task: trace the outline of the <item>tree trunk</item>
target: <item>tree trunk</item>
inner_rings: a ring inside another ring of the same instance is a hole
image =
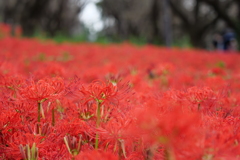
[[[32,0],[31,2],[27,1],[26,2],[23,9],[22,10],[20,20],[20,25],[22,26],[23,36],[33,36],[33,35],[35,31],[38,27],[40,23],[39,22],[42,15],[45,9],[49,2],[47,1],[49,0],[40,0],[42,1],[36,0]],[[23,5],[22,3],[21,5]],[[18,14],[20,14],[19,12]]]
[[[160,37],[159,26],[158,27],[159,17],[159,12],[160,10],[158,0],[153,0],[151,12],[150,16],[152,25],[153,33],[151,36],[151,37],[148,41],[150,42],[148,43],[153,43],[157,41],[159,41]]]
[[[202,35],[195,31],[190,31],[189,35],[190,41],[191,44],[196,48],[204,48],[205,46],[205,45],[202,39],[203,39],[203,35]]]

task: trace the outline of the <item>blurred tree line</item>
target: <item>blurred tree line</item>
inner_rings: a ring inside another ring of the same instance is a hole
[[[79,26],[79,21],[78,16],[81,11],[85,5],[86,1],[76,0],[0,0],[1,12],[2,22],[7,23],[11,25],[13,34],[15,29],[16,25],[20,25],[24,36],[33,36],[36,31],[42,31],[49,36],[54,36],[61,32],[68,34],[73,30],[75,26]]]
[[[212,35],[215,33],[222,33],[228,28],[233,29],[239,40],[240,34],[240,0],[100,0],[97,5],[101,12],[104,25],[104,29],[98,34],[107,37],[112,41],[121,40],[121,41],[133,38],[145,41],[146,43],[157,44],[165,44],[170,45],[174,43],[182,43],[183,39],[188,40],[193,47],[202,48],[208,48],[211,43]],[[1,11],[0,15],[3,22],[11,24],[13,32],[16,25],[20,25],[22,28],[24,36],[32,36],[37,29],[45,33],[49,36],[54,36],[59,33],[63,33],[70,35],[74,29],[81,27],[84,28],[83,24],[79,21],[79,15],[86,5],[91,0],[0,0]]]
[[[186,37],[188,38],[191,45],[198,48],[208,48],[211,44],[212,35],[216,33],[222,33],[228,28],[233,29],[239,39],[240,33],[240,0],[113,0],[103,0],[98,4],[102,10],[102,14],[106,19],[110,18],[115,22],[106,29],[106,33],[111,32],[111,34],[124,39],[128,39],[132,36],[139,37],[139,38],[144,37],[148,43],[160,43],[164,44],[167,39],[166,34],[171,36],[172,42],[170,43],[176,43],[178,40],[181,41]],[[171,30],[165,27],[166,23],[170,23]],[[167,14],[169,18],[166,22],[166,14]]]

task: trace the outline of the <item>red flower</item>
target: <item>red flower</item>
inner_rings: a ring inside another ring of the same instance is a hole
[[[48,99],[56,98],[63,94],[64,88],[64,83],[62,79],[63,78],[54,77],[56,78],[47,79],[49,78],[39,80],[36,84],[32,81],[30,85],[25,88],[20,90],[20,93],[22,97],[27,99],[34,100],[38,102],[42,102]]]
[[[34,156],[38,156],[38,152],[39,153],[41,154],[44,149],[44,146],[47,146],[42,136],[38,135],[36,135],[25,133],[27,134],[21,133],[16,133],[12,135],[7,142],[7,146],[5,148],[5,153],[8,159],[12,159],[10,158],[17,159],[26,159],[27,151],[28,150],[27,148],[31,149],[31,148],[35,147],[35,151]]]
[[[188,89],[187,92],[188,96],[187,94],[187,99],[191,102],[195,104],[197,103],[197,104],[207,100],[212,100],[216,99],[216,96],[214,92],[208,87],[200,88],[196,87],[192,87]]]
[[[118,103],[117,95],[118,91],[117,86],[112,84],[113,83],[106,83],[97,81],[92,83],[86,87],[83,86],[80,91],[82,94],[83,92],[85,103],[86,103],[90,101],[97,101],[101,103],[102,104],[109,102],[114,103]]]
[[[79,155],[74,158],[77,160],[101,160],[99,159],[104,160],[118,160],[118,157],[112,154],[112,153],[100,151],[94,150],[93,151],[83,152],[79,154]]]

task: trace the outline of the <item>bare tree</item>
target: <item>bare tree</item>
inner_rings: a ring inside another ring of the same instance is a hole
[[[87,3],[87,1],[75,0],[52,0],[50,4],[47,7],[45,12],[44,13],[42,18],[41,19],[41,24],[43,28],[43,30],[51,36],[53,36],[58,32],[60,31],[66,34],[69,34],[69,30],[70,32],[72,28],[73,27],[80,22],[78,16],[79,14],[83,9]]]
[[[79,12],[83,9],[85,2],[78,0],[20,0],[12,0],[4,1],[6,0],[1,0],[3,4],[3,21],[6,23],[10,23],[14,34],[14,28],[18,23],[22,28],[24,36],[32,36],[36,30],[45,31],[48,35],[53,36],[59,31],[66,32],[71,29],[71,27],[75,25],[78,20],[78,16]]]
[[[161,15],[160,11],[161,9],[159,1],[160,0],[106,0],[102,0],[100,4],[99,2],[99,7],[101,7],[102,11],[103,18],[110,18],[114,20],[114,26],[116,29],[115,35],[121,38],[122,39],[128,39],[133,36],[139,38],[145,37],[148,42],[153,43],[154,41],[158,41],[162,39],[161,30],[160,32]]]
[[[239,38],[240,36],[240,1],[238,0],[227,0],[223,1],[217,0],[202,0],[200,1],[204,2],[210,6],[211,6],[221,19],[223,19],[228,25],[230,27],[235,30],[235,31],[238,35]],[[230,5],[236,5],[238,8],[238,12],[237,16],[233,16],[229,14],[228,10]]]
[[[174,12],[182,21],[183,27],[185,31],[189,36],[191,44],[195,47],[200,48],[201,48],[205,47],[204,43],[204,39],[207,33],[212,26],[219,20],[219,16],[215,14],[212,10],[208,8],[208,6],[203,4],[200,0],[190,1],[193,3],[189,4],[191,2],[189,1],[185,2],[182,0],[169,0],[170,4],[171,7]],[[185,3],[189,2],[188,3],[188,4]]]
[[[163,7],[165,1],[153,0],[140,0],[136,2],[135,0],[103,0],[101,5],[103,12],[106,17],[112,17],[115,21],[115,26],[117,29],[117,34],[121,36],[124,39],[126,39],[133,35],[137,37],[147,37],[148,42],[152,42],[157,39],[163,41],[163,37],[166,37],[167,30],[171,31],[171,27],[173,27],[173,34],[175,34],[175,30],[180,30],[178,26],[171,26],[171,23],[175,24],[175,17],[178,17],[182,23],[181,32],[184,32],[190,38],[190,42],[194,47],[201,48],[205,48],[209,43],[206,39],[208,34],[216,27],[220,19],[221,18],[229,24],[233,28],[236,30],[238,29],[240,24],[238,19],[234,18],[234,16],[228,14],[225,10],[231,9],[233,4],[238,5],[238,8],[240,8],[240,1],[236,0],[172,0],[168,0],[171,8],[174,14],[169,16],[166,18],[166,14],[163,13],[163,10],[167,11],[167,9]],[[171,21],[166,28],[166,20]],[[240,10],[237,15],[240,19]],[[161,27],[165,23],[165,27]],[[216,8],[213,11],[212,7]]]

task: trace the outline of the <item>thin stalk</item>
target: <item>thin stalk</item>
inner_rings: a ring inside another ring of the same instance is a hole
[[[41,102],[38,102],[38,120],[37,129],[37,133],[40,133],[40,127],[41,113]]]
[[[40,122],[41,118],[41,102],[38,102],[38,122]]]
[[[52,126],[56,125],[55,124],[55,109],[53,107],[52,112]]]
[[[101,101],[100,103],[97,99],[97,115],[96,128],[99,128],[100,124],[101,116]],[[95,147],[95,149],[98,149],[99,141],[99,134],[97,132],[96,136]]]
[[[41,102],[38,102],[38,122],[40,122],[41,117],[40,113],[41,115]]]
[[[71,150],[68,143],[68,139],[66,135],[64,138],[64,140],[65,144],[70,154],[72,154]]]
[[[173,152],[171,148],[170,147],[166,147],[168,148],[165,148],[164,153],[165,157],[164,155],[164,160],[175,160],[175,157]]]
[[[32,159],[31,158],[31,150],[29,145],[27,143],[26,148],[27,148],[26,151],[27,149],[27,154],[28,160]]]
[[[122,158],[122,154],[121,143],[122,142],[118,141],[118,160],[121,160]]]
[[[127,158],[125,149],[124,140],[120,139],[118,141],[118,152],[119,160],[121,160],[124,155],[124,158]]]
[[[40,110],[42,115],[42,118],[45,119],[44,111],[43,108],[42,103],[41,101],[41,106]]]
[[[154,156],[154,154],[151,148],[146,150],[147,155],[146,156],[146,160],[152,160]]]
[[[198,103],[198,110],[199,112],[201,108],[201,104],[199,103]]]

